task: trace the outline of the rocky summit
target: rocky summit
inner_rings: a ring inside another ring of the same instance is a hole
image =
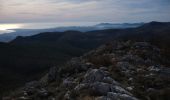
[[[146,42],[141,42],[127,41],[125,42],[121,41],[112,42],[102,46],[88,53],[83,56],[76,58],[74,58],[68,62],[61,66],[52,67],[46,75],[37,81],[33,81],[28,83],[23,87],[11,92],[10,94],[3,97],[2,100],[169,100],[170,96],[170,70],[169,66],[163,63],[164,58],[162,56],[161,49]]]

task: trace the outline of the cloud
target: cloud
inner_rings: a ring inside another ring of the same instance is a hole
[[[47,2],[57,3],[58,2],[63,2],[76,3],[80,3],[91,2],[95,2],[93,1],[98,2],[103,0],[47,0]],[[106,1],[107,1],[108,0],[106,0]]]
[[[40,22],[47,21],[45,22],[53,21],[51,22],[66,21],[71,21],[88,22],[86,21],[95,22],[126,22],[145,21],[149,21],[153,20],[162,21],[170,21],[169,16],[170,18],[170,14],[168,12],[170,9],[170,0],[117,0],[9,0],[11,1],[4,0],[0,0],[0,22]]]

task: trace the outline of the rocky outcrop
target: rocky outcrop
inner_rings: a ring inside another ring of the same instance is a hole
[[[162,63],[161,50],[154,46],[145,42],[136,42],[128,41],[126,42],[116,42],[110,43],[88,53],[81,57],[73,59],[67,63],[65,65],[51,68],[49,72],[39,81],[35,81],[26,84],[26,86],[14,92],[9,96],[4,98],[11,98],[14,100],[75,100],[168,100],[170,91],[170,69],[166,65]],[[9,99],[3,99],[6,100],[11,100]]]

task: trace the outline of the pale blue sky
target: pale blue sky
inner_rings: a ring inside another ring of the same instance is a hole
[[[0,23],[14,23],[41,22],[113,22],[117,23],[126,22],[139,22],[160,21],[170,21],[170,0],[0,0]]]

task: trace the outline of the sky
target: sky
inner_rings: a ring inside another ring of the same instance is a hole
[[[22,23],[43,22],[113,22],[117,23],[126,22],[139,22],[160,21],[164,21],[162,22],[170,21],[170,0],[0,0],[0,23]]]

